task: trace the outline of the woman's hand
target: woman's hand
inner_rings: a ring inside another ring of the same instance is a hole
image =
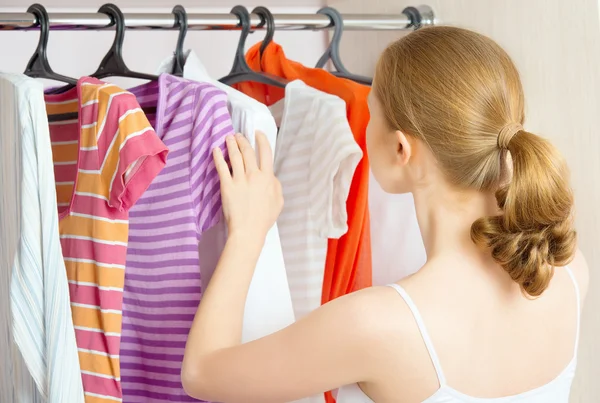
[[[259,156],[259,163],[257,163],[255,152],[245,137],[240,134],[227,137],[226,142],[230,160],[231,171],[219,147],[213,150],[213,156],[220,179],[221,194],[224,215],[228,226],[229,236],[236,234],[253,237],[260,237],[262,243],[268,231],[276,221],[283,207],[283,199],[281,186],[273,172],[273,154],[267,139],[263,133],[256,132],[256,144]]]
[[[248,292],[266,234],[277,218],[283,204],[281,186],[273,174],[271,149],[264,135],[259,132],[256,137],[260,163],[256,161],[255,152],[242,136],[227,138],[227,144],[231,162],[231,172],[220,151],[214,150],[214,158],[220,177],[224,213],[229,227],[229,237],[210,282],[206,288],[187,339],[181,375],[182,383],[187,393],[197,399],[217,402],[290,402],[347,384],[379,378],[396,369],[389,357],[389,351],[395,345],[398,332],[409,319],[391,327],[387,318],[392,317],[392,311],[381,313],[381,307],[393,307],[398,297],[394,291],[384,290],[388,297],[385,302],[381,302],[380,290],[372,288],[339,298],[323,306],[286,328],[259,339],[242,344],[244,314]],[[381,343],[385,339],[391,343]]]

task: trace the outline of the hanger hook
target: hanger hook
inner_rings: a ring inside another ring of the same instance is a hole
[[[239,41],[237,47],[233,65],[231,72],[238,71],[249,71],[251,70],[246,61],[244,53],[246,40],[251,30],[251,23],[250,14],[245,6],[238,5],[233,7],[230,13],[236,15],[239,20],[239,25],[241,28],[241,32]]]
[[[185,9],[182,5],[177,5],[173,8],[172,12],[175,16],[176,24],[179,28],[179,34],[176,47],[174,58],[173,74],[175,75],[182,76],[185,63],[184,48],[184,44],[185,38],[187,34],[188,28],[188,20],[187,13]]]
[[[124,15],[117,5],[110,3],[106,3],[99,8],[98,12],[108,15],[111,20],[111,25],[115,25],[115,39],[109,51],[103,59],[98,70],[94,75],[100,74],[112,63],[116,63],[120,64],[122,61],[122,50],[124,41],[125,29],[125,20]],[[125,66],[118,66],[124,69],[126,69]]]
[[[404,14],[409,18],[410,22],[407,26],[406,28],[414,27],[412,28],[415,30],[421,28],[422,24],[422,15],[420,11],[416,8],[414,7],[408,6],[401,12]]]
[[[330,59],[339,73],[350,74],[342,64],[339,51],[339,47],[343,31],[343,18],[340,12],[334,8],[330,7],[323,7],[316,13],[328,16],[334,28],[334,33],[326,51],[317,63],[316,68],[323,68]]]
[[[27,10],[27,12],[34,15],[40,28],[40,34],[38,44],[35,52],[29,61],[26,67],[25,73],[31,73],[37,70],[52,71],[47,60],[47,48],[49,36],[49,19],[47,11],[43,5],[37,3],[30,6]]]
[[[265,50],[268,46],[273,40],[274,35],[275,31],[275,21],[273,15],[269,9],[263,6],[258,6],[253,9],[251,13],[257,14],[261,19],[261,26],[266,25],[267,32],[263,40],[259,52],[262,63],[262,56]]]

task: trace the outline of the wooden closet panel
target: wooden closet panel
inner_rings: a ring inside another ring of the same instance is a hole
[[[521,73],[527,101],[526,127],[534,132],[548,137],[558,146],[569,162],[572,174],[572,182],[576,192],[577,224],[580,246],[587,258],[591,273],[590,290],[584,314],[577,378],[573,386],[572,402],[589,403],[600,401],[600,383],[597,379],[600,375],[600,279],[595,270],[600,264],[600,132],[600,24],[597,0],[572,0],[567,2],[559,0],[429,0],[427,4],[433,7],[441,24],[461,26],[486,34],[502,45],[513,58]],[[342,58],[347,68],[355,73],[371,75],[378,55],[389,42],[403,34],[398,32],[348,32],[343,33]],[[328,4],[346,13],[400,13],[405,6],[418,6],[421,2],[381,0],[330,0]]]

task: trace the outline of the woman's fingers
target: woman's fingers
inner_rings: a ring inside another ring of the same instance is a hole
[[[236,140],[233,136],[226,136],[226,143],[228,151],[230,162],[232,169],[232,177],[235,178],[244,175],[244,171],[245,173],[243,158]]]
[[[258,167],[256,159],[255,152],[246,138],[241,134],[236,134],[236,140],[240,151],[243,158],[243,162],[245,167],[246,172],[252,172],[258,170]]]
[[[232,174],[228,176],[235,178],[246,173],[259,170],[271,173],[273,172],[273,156],[271,148],[267,138],[262,132],[256,132],[256,146],[259,154],[260,164],[257,162],[256,153],[246,138],[240,134],[234,136],[228,136],[226,140],[230,161]],[[219,158],[226,164],[221,153]]]
[[[273,156],[271,147],[265,134],[259,131],[257,131],[255,135],[256,139],[256,145],[259,155],[260,170],[265,172],[272,173],[273,171]]]
[[[227,183],[232,180],[230,170],[228,165],[224,158],[223,154],[220,148],[217,147],[213,149],[213,157],[218,175],[220,179],[221,183]]]

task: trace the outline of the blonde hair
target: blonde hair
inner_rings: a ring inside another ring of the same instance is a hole
[[[468,30],[450,27],[432,27],[416,31],[390,45],[384,52],[377,65],[373,90],[381,104],[389,127],[421,140],[429,146],[450,183],[461,188],[495,192],[501,215],[480,218],[471,225],[471,237],[475,244],[489,249],[493,257],[528,296],[539,296],[548,286],[556,266],[564,266],[572,259],[576,246],[576,236],[572,222],[573,195],[568,182],[568,170],[562,157],[548,141],[523,129],[524,115],[524,96],[518,71],[506,52],[491,39]]]

